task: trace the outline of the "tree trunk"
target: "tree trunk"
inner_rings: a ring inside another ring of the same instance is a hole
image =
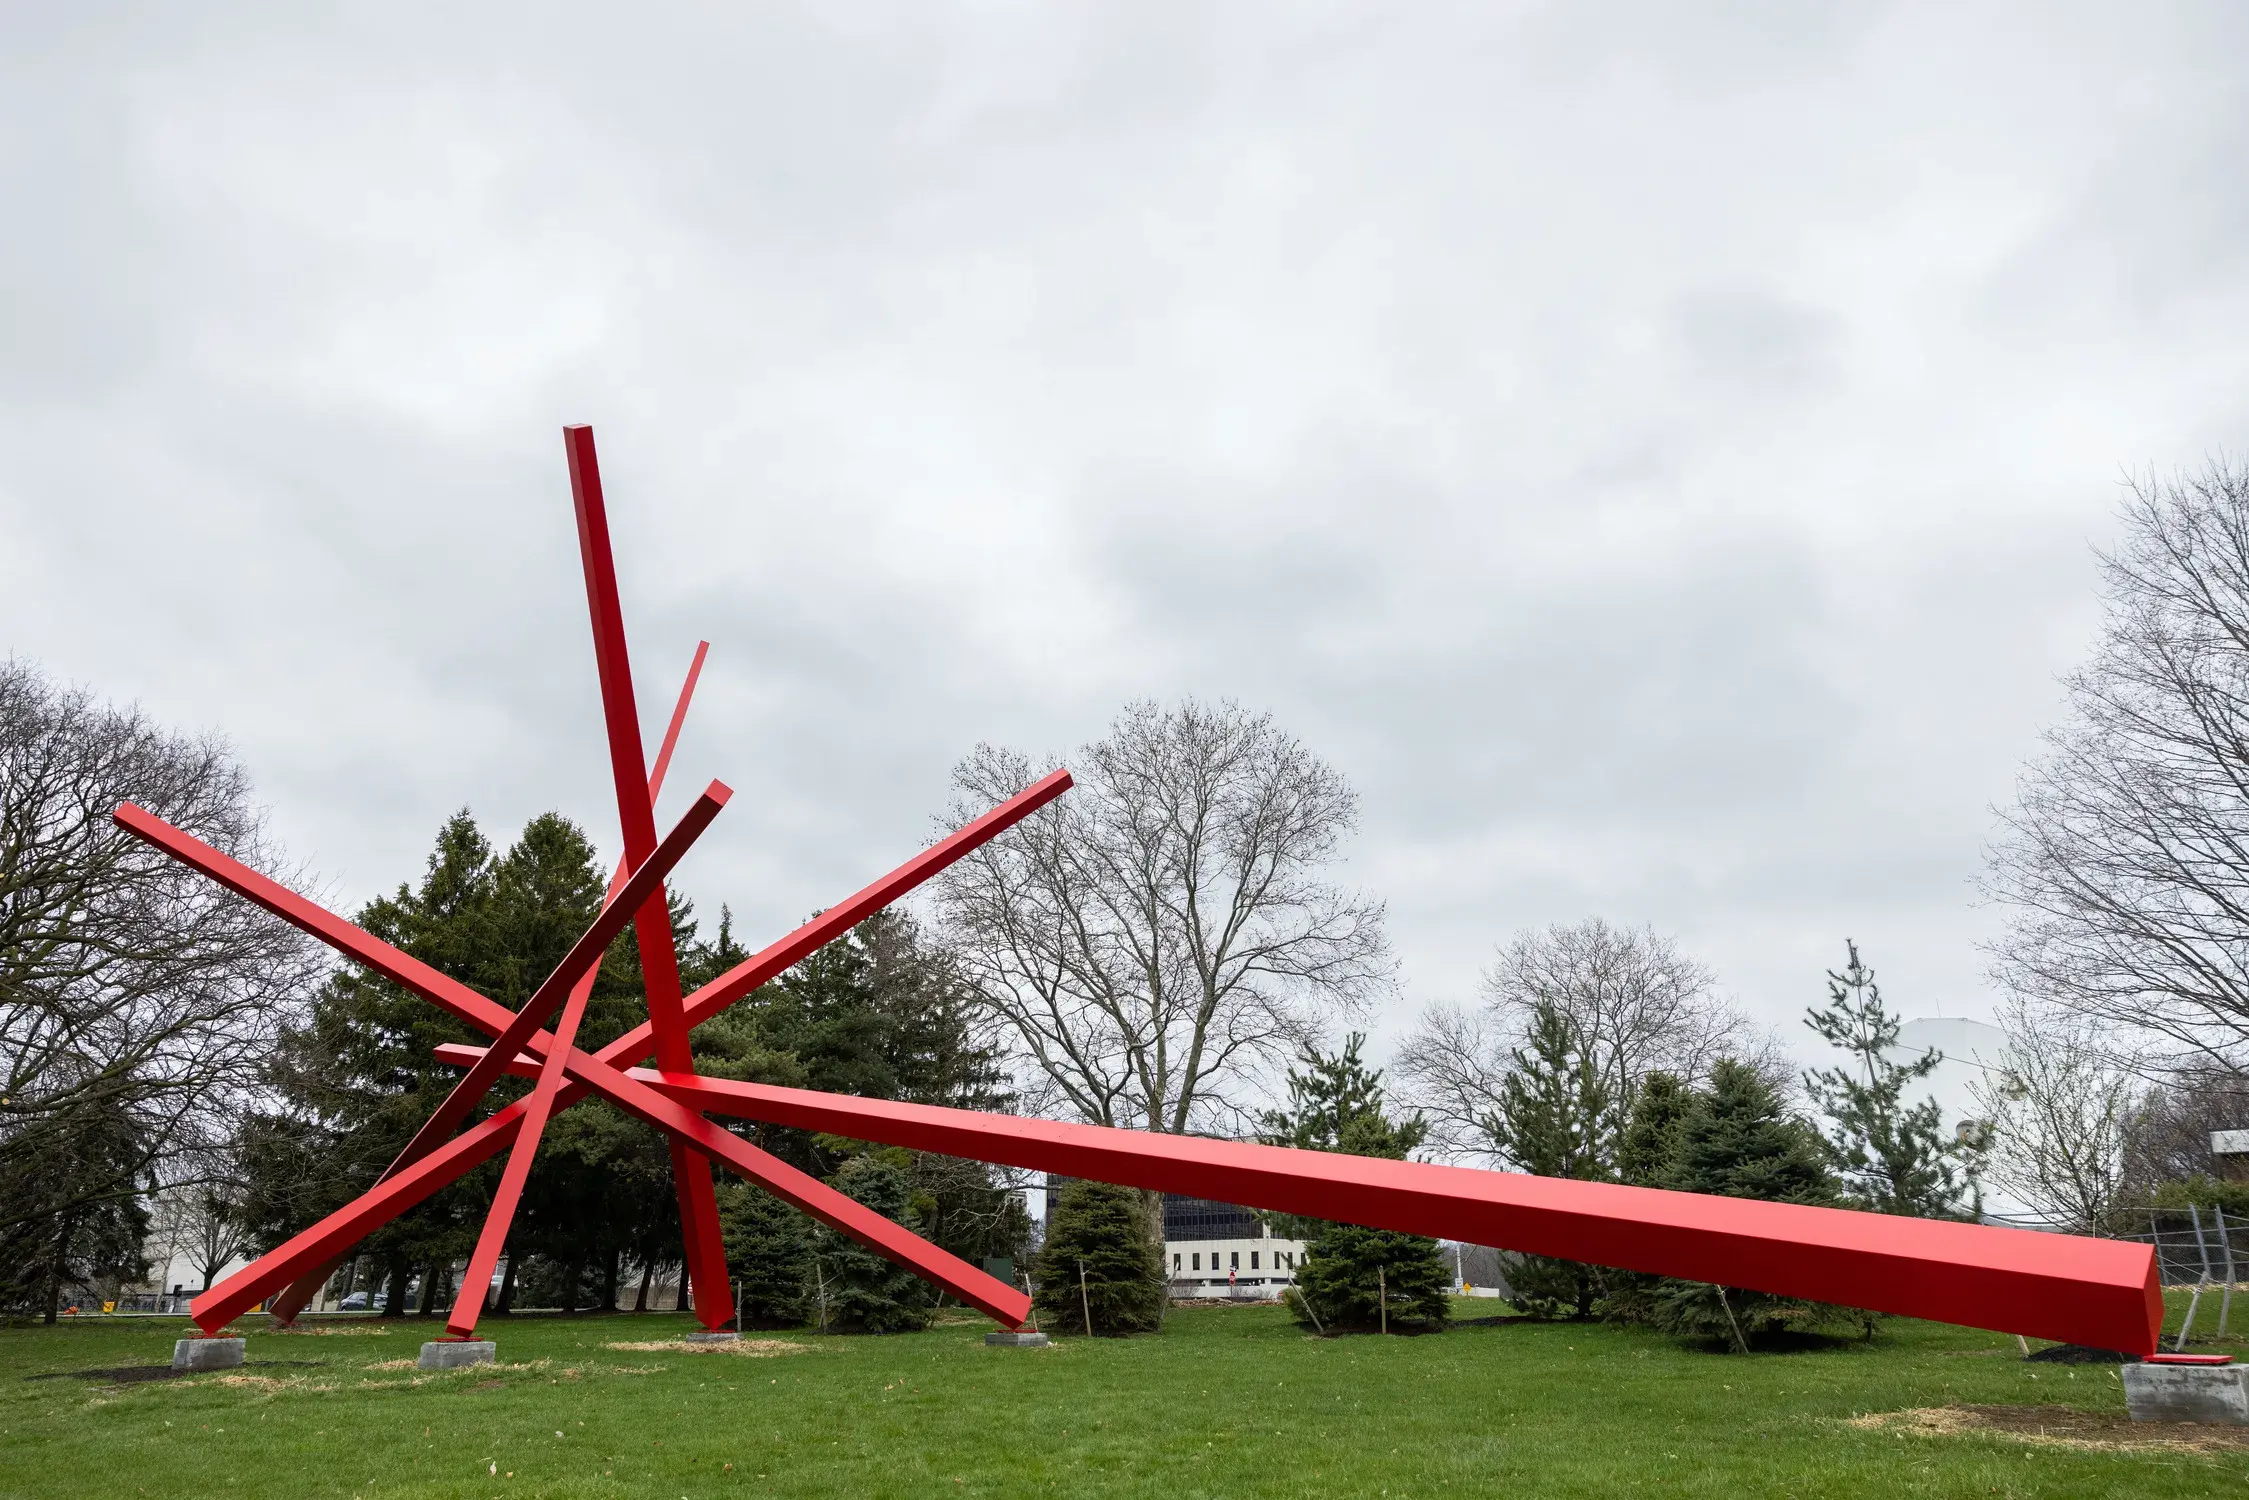
[[[388,1264],[387,1286],[385,1290],[382,1316],[386,1318],[398,1318],[405,1316],[406,1287],[410,1272],[409,1266],[402,1256],[393,1256]]]
[[[422,1285],[416,1308],[417,1316],[427,1317],[433,1313],[437,1288],[438,1268],[434,1263],[423,1268]]]
[[[54,1326],[58,1318],[63,1271],[67,1256],[68,1241],[75,1225],[67,1214],[59,1224],[47,1273],[47,1294],[42,1322],[47,1326]]]
[[[615,1311],[620,1273],[620,1262],[621,1252],[613,1250],[606,1255],[603,1266],[601,1312]]]
[[[684,1260],[680,1267],[677,1301],[674,1311],[691,1312],[690,1279]]]
[[[566,1265],[562,1297],[564,1314],[573,1314],[578,1310],[579,1290],[583,1272],[585,1256],[576,1252]]]
[[[512,1313],[512,1305],[517,1283],[518,1256],[509,1254],[501,1286],[493,1310],[496,1315],[508,1315]]]
[[[654,1269],[653,1259],[644,1261],[634,1309],[634,1313],[645,1313],[648,1308],[648,1301]]]

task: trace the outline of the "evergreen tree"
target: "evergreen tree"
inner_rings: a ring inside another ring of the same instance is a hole
[[[1941,1136],[1942,1109],[1933,1097],[1911,1106],[1903,1098],[1908,1087],[1930,1075],[1944,1059],[1934,1048],[1906,1064],[1893,1059],[1902,1024],[1885,1007],[1872,970],[1863,965],[1854,942],[1847,940],[1847,969],[1829,973],[1829,1003],[1825,1009],[1806,1011],[1807,1026],[1851,1060],[1844,1067],[1807,1072],[1806,1090],[1828,1117],[1827,1152],[1856,1206],[1886,1213],[1936,1218],[1975,1218],[1981,1216],[1976,1161]]]
[[[1679,1077],[1667,1072],[1655,1071],[1643,1078],[1619,1144],[1618,1179],[1633,1186],[1666,1187],[1671,1177],[1682,1126],[1695,1110],[1696,1095]]]
[[[1618,1146],[1618,1177],[1628,1185],[1663,1188],[1671,1184],[1683,1125],[1696,1107],[1696,1094],[1675,1075],[1657,1070],[1643,1078]],[[1654,1318],[1656,1290],[1663,1279],[1646,1273],[1609,1269],[1602,1274],[1607,1287],[1602,1307],[1604,1317],[1626,1323],[1645,1323]]]
[[[802,1213],[758,1186],[732,1180],[717,1191],[729,1275],[736,1288],[744,1327],[796,1327],[808,1321],[814,1301],[813,1225]]]
[[[841,1332],[883,1333],[917,1331],[927,1326],[935,1307],[931,1289],[912,1272],[822,1225],[815,1257],[815,1297],[827,1328]],[[830,1185],[871,1209],[918,1233],[921,1225],[910,1204],[911,1173],[903,1152],[884,1150],[850,1159],[829,1179]]]
[[[1680,1127],[1669,1187],[1683,1191],[1787,1203],[1833,1205],[1838,1192],[1813,1131],[1785,1113],[1773,1089],[1749,1066],[1728,1058],[1713,1067],[1710,1087]],[[1656,1324],[1684,1338],[1725,1342],[1746,1350],[1748,1340],[1776,1330],[1808,1328],[1837,1317],[1837,1309],[1760,1292],[1666,1278],[1653,1295]]]
[[[1142,1195],[1133,1189],[1082,1180],[1065,1184],[1049,1217],[1047,1240],[1035,1264],[1036,1306],[1043,1326],[1053,1331],[1120,1336],[1153,1331],[1161,1325],[1167,1294],[1161,1250],[1151,1233]],[[1085,1326],[1089,1306],[1093,1327]]]
[[[1424,1236],[1275,1214],[1268,1218],[1286,1234],[1310,1239],[1289,1300],[1292,1307],[1319,1327],[1443,1326],[1449,1314],[1450,1269],[1436,1240]],[[1288,1072],[1289,1108],[1262,1114],[1260,1139],[1268,1144],[1402,1160],[1421,1144],[1428,1129],[1420,1117],[1394,1118],[1387,1114],[1380,1072],[1366,1069],[1360,1057],[1365,1035],[1353,1032],[1339,1055],[1328,1056],[1308,1047],[1301,1053],[1302,1068]]]
[[[1610,1177],[1611,1104],[1593,1057],[1560,1007],[1546,998],[1535,1003],[1527,1047],[1514,1049],[1514,1069],[1504,1078],[1498,1110],[1486,1126],[1490,1136],[1520,1169],[1536,1175],[1599,1181]],[[1513,1304],[1533,1317],[1587,1317],[1604,1290],[1604,1272],[1585,1263],[1520,1253],[1509,1260],[1506,1273]]]

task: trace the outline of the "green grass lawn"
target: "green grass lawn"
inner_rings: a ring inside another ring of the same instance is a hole
[[[140,1381],[83,1373],[167,1364],[178,1321],[88,1320],[69,1327],[0,1329],[0,1496],[653,1496],[1135,1495],[1157,1497],[1519,1495],[2241,1495],[2249,1485],[2249,1451],[2119,1450],[2122,1391],[2111,1367],[2024,1364],[2012,1338],[1894,1319],[1872,1344],[1743,1357],[1688,1352],[1655,1335],[1601,1326],[1473,1322],[1436,1336],[1310,1339],[1270,1307],[1175,1310],[1164,1334],[1126,1341],[1070,1340],[1040,1351],[985,1348],[981,1321],[888,1338],[776,1335],[802,1351],[764,1357],[608,1347],[675,1338],[691,1325],[678,1315],[489,1319],[503,1363],[434,1377],[410,1365],[435,1323],[327,1322],[333,1335],[269,1334],[247,1318],[249,1364],[239,1371]],[[1865,1414],[1957,1406],[2065,1407],[2102,1419],[2084,1447],[1987,1431],[1931,1435],[1850,1421]],[[1491,1302],[1462,1302],[1463,1318],[1505,1311]]]

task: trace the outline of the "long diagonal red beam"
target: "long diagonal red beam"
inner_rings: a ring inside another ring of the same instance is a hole
[[[554,1013],[554,995],[562,985],[568,989],[552,1047],[530,1098],[507,1164],[487,1214],[449,1318],[448,1334],[464,1340],[472,1333],[481,1314],[490,1278],[503,1246],[561,1084],[563,1062],[574,1041],[595,983],[595,967],[631,912],[661,889],[664,876],[725,805],[730,791],[715,779],[674,829],[615,891],[594,923],[491,1047],[510,1056]],[[499,1072],[497,1064],[475,1069],[465,1081],[479,1099]]]
[[[630,1075],[699,1110],[821,1131],[907,1148],[1552,1256],[2142,1354],[2155,1352],[2163,1312],[2152,1247],[2111,1240],[1287,1149],[1012,1117],[635,1069]],[[457,1063],[473,1057],[471,1049],[445,1048],[440,1053]]]
[[[626,860],[637,864],[656,844],[651,799],[644,794],[648,775],[593,432],[587,425],[565,427],[564,438],[587,593],[600,692]],[[669,1145],[694,1312],[707,1327],[717,1328],[733,1316],[710,1168],[675,1139]],[[643,985],[661,1066],[673,1072],[693,1072],[676,947],[667,901],[659,894],[636,907]]]
[[[768,1190],[1012,1327],[1028,1313],[1028,1300],[1015,1290],[744,1141],[626,1077],[604,1061],[571,1047],[564,1065],[574,1084],[555,1101],[560,1110],[595,1092],[720,1160]],[[520,1103],[511,1105],[407,1167],[196,1300],[192,1311],[204,1329],[216,1329],[332,1257],[504,1148],[522,1122]],[[503,1007],[251,869],[161,820],[135,809],[118,824],[355,961],[497,1038],[513,1018]],[[1028,791],[904,865],[924,880],[1036,809]],[[528,1042],[536,1051],[549,1047],[550,1035],[541,1031]]]
[[[463,1078],[376,1181],[384,1181],[450,1137],[482,1099],[494,1075],[479,1076],[474,1070]],[[652,809],[657,802],[709,648],[708,641],[699,642],[680,691],[646,790]],[[340,1256],[306,1271],[274,1298],[269,1311],[278,1324],[291,1325],[342,1263]],[[605,910],[619,900],[630,867],[621,860],[602,899]],[[581,982],[590,988],[593,979],[591,971]],[[629,903],[620,910],[628,914],[635,909]]]

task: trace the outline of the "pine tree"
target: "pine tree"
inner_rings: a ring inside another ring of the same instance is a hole
[[[792,1327],[804,1324],[814,1303],[813,1227],[803,1214],[759,1187],[732,1180],[717,1191],[729,1275],[736,1288],[744,1327]]]
[[[1441,1327],[1449,1315],[1450,1271],[1438,1242],[1426,1236],[1278,1215],[1268,1217],[1285,1234],[1310,1239],[1289,1304],[1319,1328]],[[1268,1144],[1402,1160],[1422,1143],[1428,1129],[1421,1117],[1393,1118],[1387,1114],[1380,1072],[1367,1069],[1359,1057],[1365,1035],[1351,1033],[1341,1054],[1330,1056],[1308,1047],[1301,1053],[1302,1068],[1288,1072],[1289,1109],[1262,1114],[1260,1139]]]
[[[1156,1331],[1161,1325],[1167,1292],[1161,1250],[1151,1231],[1142,1194],[1129,1188],[1081,1180],[1064,1185],[1049,1217],[1047,1239],[1033,1269],[1037,1309],[1042,1326],[1052,1331],[1119,1336]],[[1085,1326],[1089,1308],[1093,1326]]]
[[[1904,1102],[1906,1088],[1928,1076],[1944,1059],[1933,1049],[1907,1064],[1892,1059],[1902,1024],[1886,1010],[1872,970],[1863,965],[1855,943],[1847,940],[1847,969],[1829,973],[1829,1004],[1825,1009],[1806,1011],[1807,1026],[1851,1059],[1846,1067],[1807,1072],[1805,1089],[1831,1120],[1826,1142],[1830,1160],[1857,1205],[1878,1212],[1934,1218],[1980,1217],[1976,1162],[1942,1139],[1942,1111],[1933,1097],[1913,1106]]]
[[[1671,1182],[1682,1127],[1696,1106],[1696,1095],[1675,1075],[1656,1070],[1642,1080],[1618,1146],[1618,1178],[1628,1185],[1663,1188]],[[1646,1323],[1654,1318],[1655,1292],[1663,1279],[1647,1273],[1609,1269],[1602,1274],[1607,1287],[1601,1310],[1605,1318],[1626,1323]]]
[[[1774,1090],[1747,1065],[1727,1058],[1713,1067],[1710,1086],[1680,1127],[1669,1187],[1675,1190],[1778,1202],[1831,1206],[1837,1190],[1813,1131],[1785,1113]],[[1805,1329],[1838,1316],[1835,1308],[1759,1292],[1667,1278],[1654,1293],[1654,1321],[1665,1330],[1689,1339],[1724,1342],[1746,1350],[1748,1339],[1785,1328]]]
[[[1611,1104],[1591,1054],[1559,1006],[1542,998],[1534,1008],[1527,1047],[1514,1049],[1514,1067],[1504,1080],[1499,1108],[1487,1125],[1488,1133],[1521,1170],[1537,1175],[1596,1181],[1610,1177]],[[1532,1317],[1587,1317],[1604,1290],[1604,1272],[1590,1264],[1520,1253],[1508,1260],[1506,1274],[1513,1304]]]
[[[928,1325],[935,1306],[931,1290],[914,1274],[823,1225],[816,1236],[815,1299],[827,1329],[850,1333],[883,1333],[917,1331]],[[881,1150],[851,1159],[829,1179],[830,1185],[874,1211],[918,1233],[922,1224],[910,1205],[911,1181],[904,1152]]]

